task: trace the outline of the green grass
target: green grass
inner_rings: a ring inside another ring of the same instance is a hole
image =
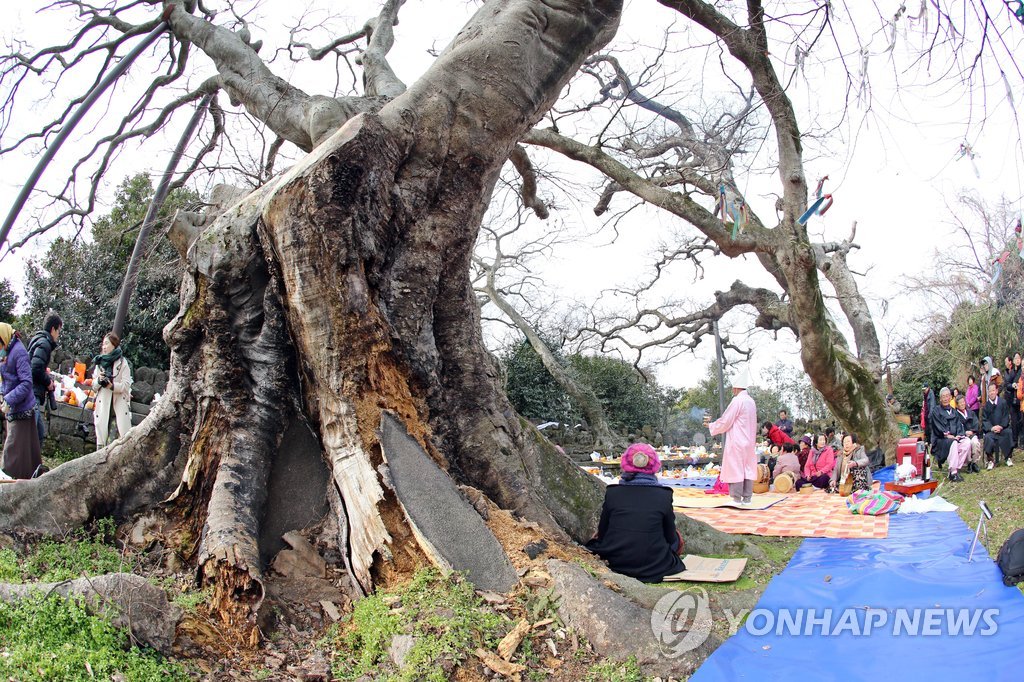
[[[364,598],[356,604],[349,622],[333,640],[334,651],[333,672],[338,680],[354,680],[368,674],[375,680],[407,681],[418,680],[441,681],[449,679],[443,664],[452,667],[467,658],[477,646],[491,651],[500,638],[512,625],[508,619],[488,609],[475,593],[471,584],[456,575],[444,577],[435,570],[425,570],[417,573],[410,582],[396,589]],[[415,639],[401,669],[396,669],[387,654],[394,635],[410,634]]]
[[[189,675],[179,664],[166,661],[154,652],[132,647],[127,633],[100,616],[88,615],[80,600],[39,593],[20,600],[0,603],[0,679],[24,682],[35,680],[110,680],[116,673],[124,680],[138,681],[184,679]],[[122,556],[113,543],[116,526],[110,518],[99,521],[93,535],[78,531],[61,541],[49,539],[39,542],[23,554],[8,548],[0,550],[0,582],[53,582],[118,571],[131,571],[135,562]]]
[[[91,536],[83,531],[76,532],[63,540],[48,539],[37,543],[25,556],[20,557],[11,549],[0,550],[0,579],[6,582],[57,582],[87,575],[97,575],[114,572],[131,572],[135,564],[130,558],[124,557],[112,543],[115,529],[112,519],[103,519],[98,524],[96,535]]]
[[[58,446],[54,446],[44,457],[44,463],[51,469],[62,464],[78,458],[83,455],[69,448]]]
[[[635,658],[631,657],[624,662],[617,662],[609,660],[600,662],[594,665],[589,669],[585,678],[585,682],[644,682],[645,678]]]
[[[984,470],[977,474],[963,474],[964,483],[951,483],[945,480],[946,472],[939,472],[940,484],[935,493],[959,507],[958,513],[972,530],[976,527],[980,512],[978,501],[983,499],[993,513],[993,519],[988,522],[989,545],[988,550],[990,557],[995,558],[999,549],[1013,531],[1024,527],[1024,462],[1020,451],[1015,451],[1018,461],[1014,467],[1001,466],[989,471]],[[1017,586],[1024,592],[1024,582]]]
[[[37,680],[56,680],[69,681],[102,679],[109,680],[118,673],[122,679],[140,682],[187,678],[187,673],[180,665],[163,660],[157,653],[130,647],[127,634],[101,618],[89,615],[79,601],[39,594],[16,602],[0,602],[0,678],[29,682]]]

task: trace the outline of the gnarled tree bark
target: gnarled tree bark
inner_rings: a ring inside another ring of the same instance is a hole
[[[479,314],[469,278],[471,250],[500,168],[519,139],[551,105],[584,58],[612,36],[621,6],[616,0],[549,2],[487,2],[424,76],[378,112],[354,116],[291,170],[230,207],[211,224],[181,216],[174,238],[186,250],[190,271],[184,279],[181,311],[164,332],[172,350],[171,375],[166,396],[142,425],[103,451],[61,466],[40,479],[0,489],[0,511],[5,527],[53,533],[104,515],[126,516],[160,500],[183,521],[179,544],[197,563],[202,581],[215,586],[213,607],[246,638],[257,637],[252,615],[264,596],[258,537],[267,479],[282,432],[297,411],[317,430],[331,474],[331,541],[343,550],[354,581],[367,591],[428,562],[432,554],[418,543],[417,529],[391,485],[379,434],[383,411],[389,411],[443,470],[561,538],[589,539],[604,495],[600,485],[547,443],[512,411],[482,340]],[[170,23],[211,53],[224,75],[222,86],[248,106],[258,98],[277,133],[305,147],[314,143],[302,95],[267,77],[265,82],[236,83],[239,66],[249,64],[248,46],[228,32],[197,25],[177,6]],[[265,77],[250,64],[256,81]]]

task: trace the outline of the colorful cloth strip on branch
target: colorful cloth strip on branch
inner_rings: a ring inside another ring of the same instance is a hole
[[[719,190],[718,211],[724,228],[731,219],[732,224],[731,239],[735,240],[738,234],[744,230],[748,221],[748,210],[744,200],[738,197],[734,200],[728,199],[727,191],[724,183],[720,183]]]
[[[823,187],[824,183],[828,178],[827,174],[819,180],[815,193],[815,200],[798,220],[799,224],[804,225],[809,219],[815,215],[824,215],[831,207],[833,203],[833,198],[831,194],[823,194]]]

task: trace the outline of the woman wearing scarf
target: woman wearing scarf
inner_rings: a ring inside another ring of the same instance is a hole
[[[3,451],[3,471],[12,478],[25,480],[34,476],[42,463],[35,417],[35,400],[31,368],[27,351],[17,332],[8,323],[0,323],[0,377],[2,381],[2,403],[0,407],[7,421],[7,434]]]
[[[811,485],[820,489],[827,489],[831,482],[832,474],[836,464],[836,454],[824,435],[818,435],[817,440],[817,448],[812,450],[803,470],[803,475],[796,483],[796,489],[800,490],[804,485]]]
[[[611,570],[647,582],[661,582],[665,576],[681,572],[686,568],[680,558],[682,543],[675,526],[675,518],[672,506],[672,489],[659,485],[656,474],[661,465],[656,452],[649,444],[635,443],[626,450],[621,459],[622,476],[619,484],[607,487],[597,535],[585,546],[607,562]]]
[[[830,488],[837,489],[845,483],[845,478],[852,475],[853,479],[852,491],[865,490],[869,492],[872,490],[873,480],[870,468],[870,461],[863,446],[855,434],[849,433],[843,437],[843,452],[834,469],[831,477]]]
[[[132,426],[130,408],[131,390],[133,381],[129,365],[120,348],[120,339],[117,334],[110,332],[103,338],[100,355],[94,358],[93,386],[97,390],[94,408],[94,422],[98,449],[104,447],[108,444],[108,431],[111,407],[115,415],[119,437],[123,437]]]

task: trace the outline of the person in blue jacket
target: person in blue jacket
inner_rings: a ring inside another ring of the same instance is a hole
[[[32,375],[28,354],[19,334],[7,323],[0,323],[0,389],[2,396],[0,408],[7,422],[7,434],[3,451],[3,471],[9,477],[19,479],[30,479],[37,471],[42,463],[35,417],[35,400]]]

